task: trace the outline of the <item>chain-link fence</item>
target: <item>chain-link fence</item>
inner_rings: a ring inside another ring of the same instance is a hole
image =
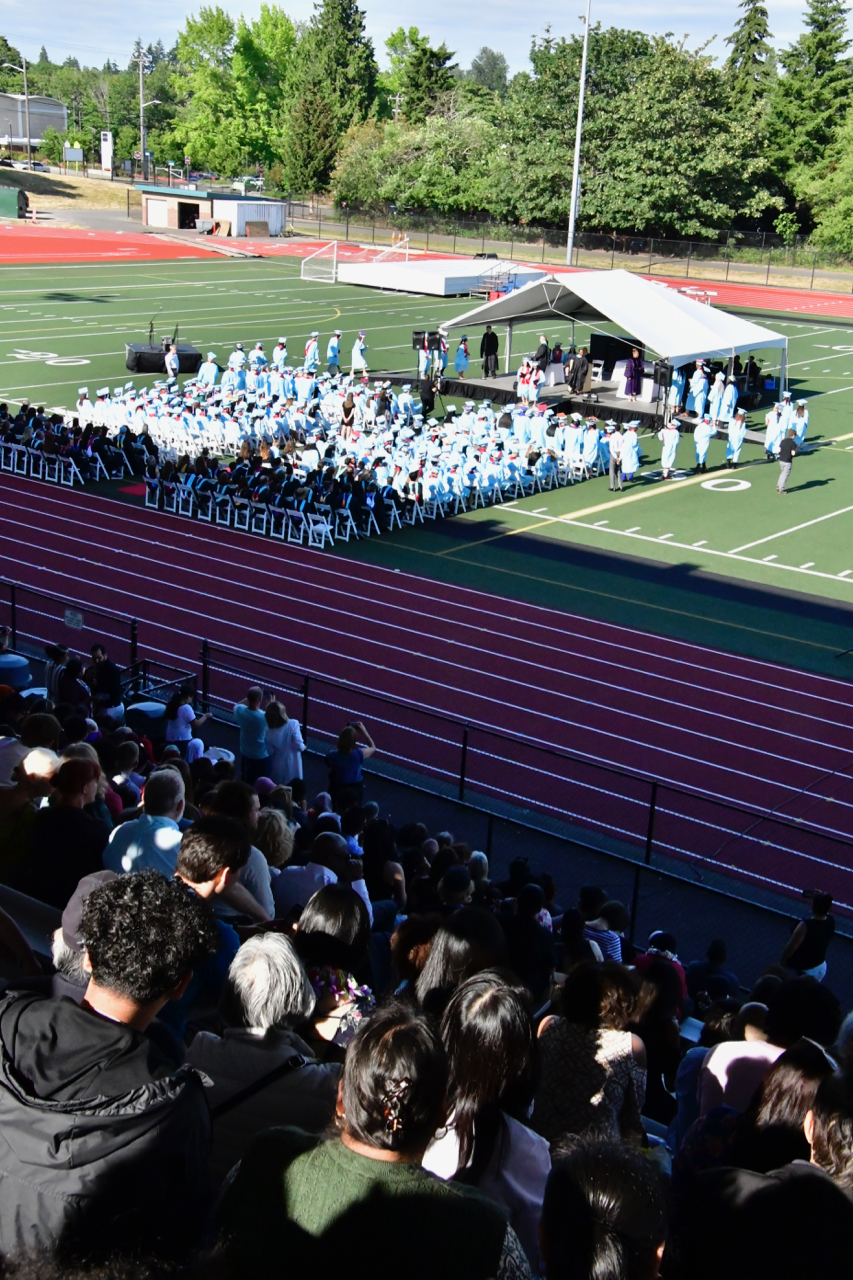
[[[837,292],[853,292],[853,263],[840,254],[811,247],[802,236],[787,244],[780,237],[769,233],[721,233],[718,240],[679,240],[630,235],[612,235],[580,232],[576,236],[571,265],[588,269],[622,269],[696,282],[697,287],[727,282]],[[495,253],[499,256],[554,266],[567,266],[567,228],[520,225],[405,211],[373,213],[290,196],[289,213],[292,231],[321,240],[343,240],[380,248],[392,245],[403,235],[408,236],[410,249],[439,253]]]

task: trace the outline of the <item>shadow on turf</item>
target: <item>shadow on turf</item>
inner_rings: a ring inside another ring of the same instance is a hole
[[[71,303],[82,302],[100,304],[104,304],[113,302],[117,300],[116,295],[84,295],[68,292],[53,292],[45,295],[46,300],[50,301]]]
[[[835,477],[828,477],[821,479],[813,479],[796,486],[790,486],[786,489],[789,494],[819,487],[823,487],[830,483],[834,482]]]
[[[479,544],[486,542],[485,551],[497,551],[497,566],[517,557],[535,577],[538,565],[542,574],[552,578],[560,575],[569,589],[582,595],[586,585],[596,594],[612,591],[615,595],[646,596],[650,603],[661,603],[665,592],[682,591],[710,602],[709,621],[714,621],[714,606],[725,606],[725,616],[732,619],[739,610],[773,611],[813,624],[850,628],[853,604],[828,600],[766,584],[750,583],[715,574],[706,567],[692,562],[668,564],[624,552],[617,554],[603,549],[580,546],[533,533],[506,535],[506,526],[496,520],[479,521],[447,520],[433,525],[437,537],[455,544],[460,553],[476,552]],[[479,566],[487,574],[490,560],[485,555]],[[453,564],[453,550],[447,549],[448,563]]]

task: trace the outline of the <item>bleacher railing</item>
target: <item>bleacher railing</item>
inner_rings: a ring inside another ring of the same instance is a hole
[[[558,822],[574,842],[659,870],[678,867],[682,875],[700,879],[707,874],[736,878],[753,889],[789,896],[817,886],[832,893],[839,911],[853,916],[853,840],[847,836],[835,805],[821,806],[834,817],[820,821],[795,811],[804,794],[810,802],[831,791],[793,793],[784,810],[770,812],[686,786],[678,786],[481,723],[466,722],[416,703],[408,703],[349,682],[302,671],[206,642],[202,646],[201,702],[204,709],[229,715],[250,685],[258,684],[281,700],[290,716],[300,720],[304,737],[333,746],[344,723],[362,720],[376,740],[381,755],[371,761],[371,769],[417,780],[430,789],[479,808],[515,813],[518,825]],[[555,735],[566,729],[555,717]]]

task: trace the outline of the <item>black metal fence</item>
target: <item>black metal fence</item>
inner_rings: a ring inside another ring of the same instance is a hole
[[[299,719],[305,737],[332,745],[344,723],[363,720],[377,739],[383,757],[398,775],[407,775],[461,801],[523,813],[531,823],[558,822],[575,842],[609,850],[647,866],[679,867],[684,875],[734,877],[754,892],[792,895],[817,886],[832,893],[839,910],[853,916],[853,840],[821,819],[768,812],[615,767],[487,725],[467,723],[419,704],[405,704],[378,691],[242,655],[241,651],[205,642],[202,649],[201,699],[203,707],[226,712],[244,696],[248,685],[260,684],[284,703],[289,716]],[[555,716],[555,735],[561,727]]]

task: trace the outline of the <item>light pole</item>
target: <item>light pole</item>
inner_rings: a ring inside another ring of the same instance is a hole
[[[25,118],[27,137],[27,168],[32,171],[29,101],[26,61],[22,54],[22,66],[8,63],[2,63],[3,67],[15,70],[21,72],[23,76],[24,93],[25,101]],[[10,153],[11,151],[11,136],[10,138]]]
[[[567,265],[571,265],[574,247],[575,230],[580,180],[580,160],[584,102],[590,20],[590,12],[591,0],[587,0],[579,91],[578,111],[577,116],[570,212],[567,249]]]

